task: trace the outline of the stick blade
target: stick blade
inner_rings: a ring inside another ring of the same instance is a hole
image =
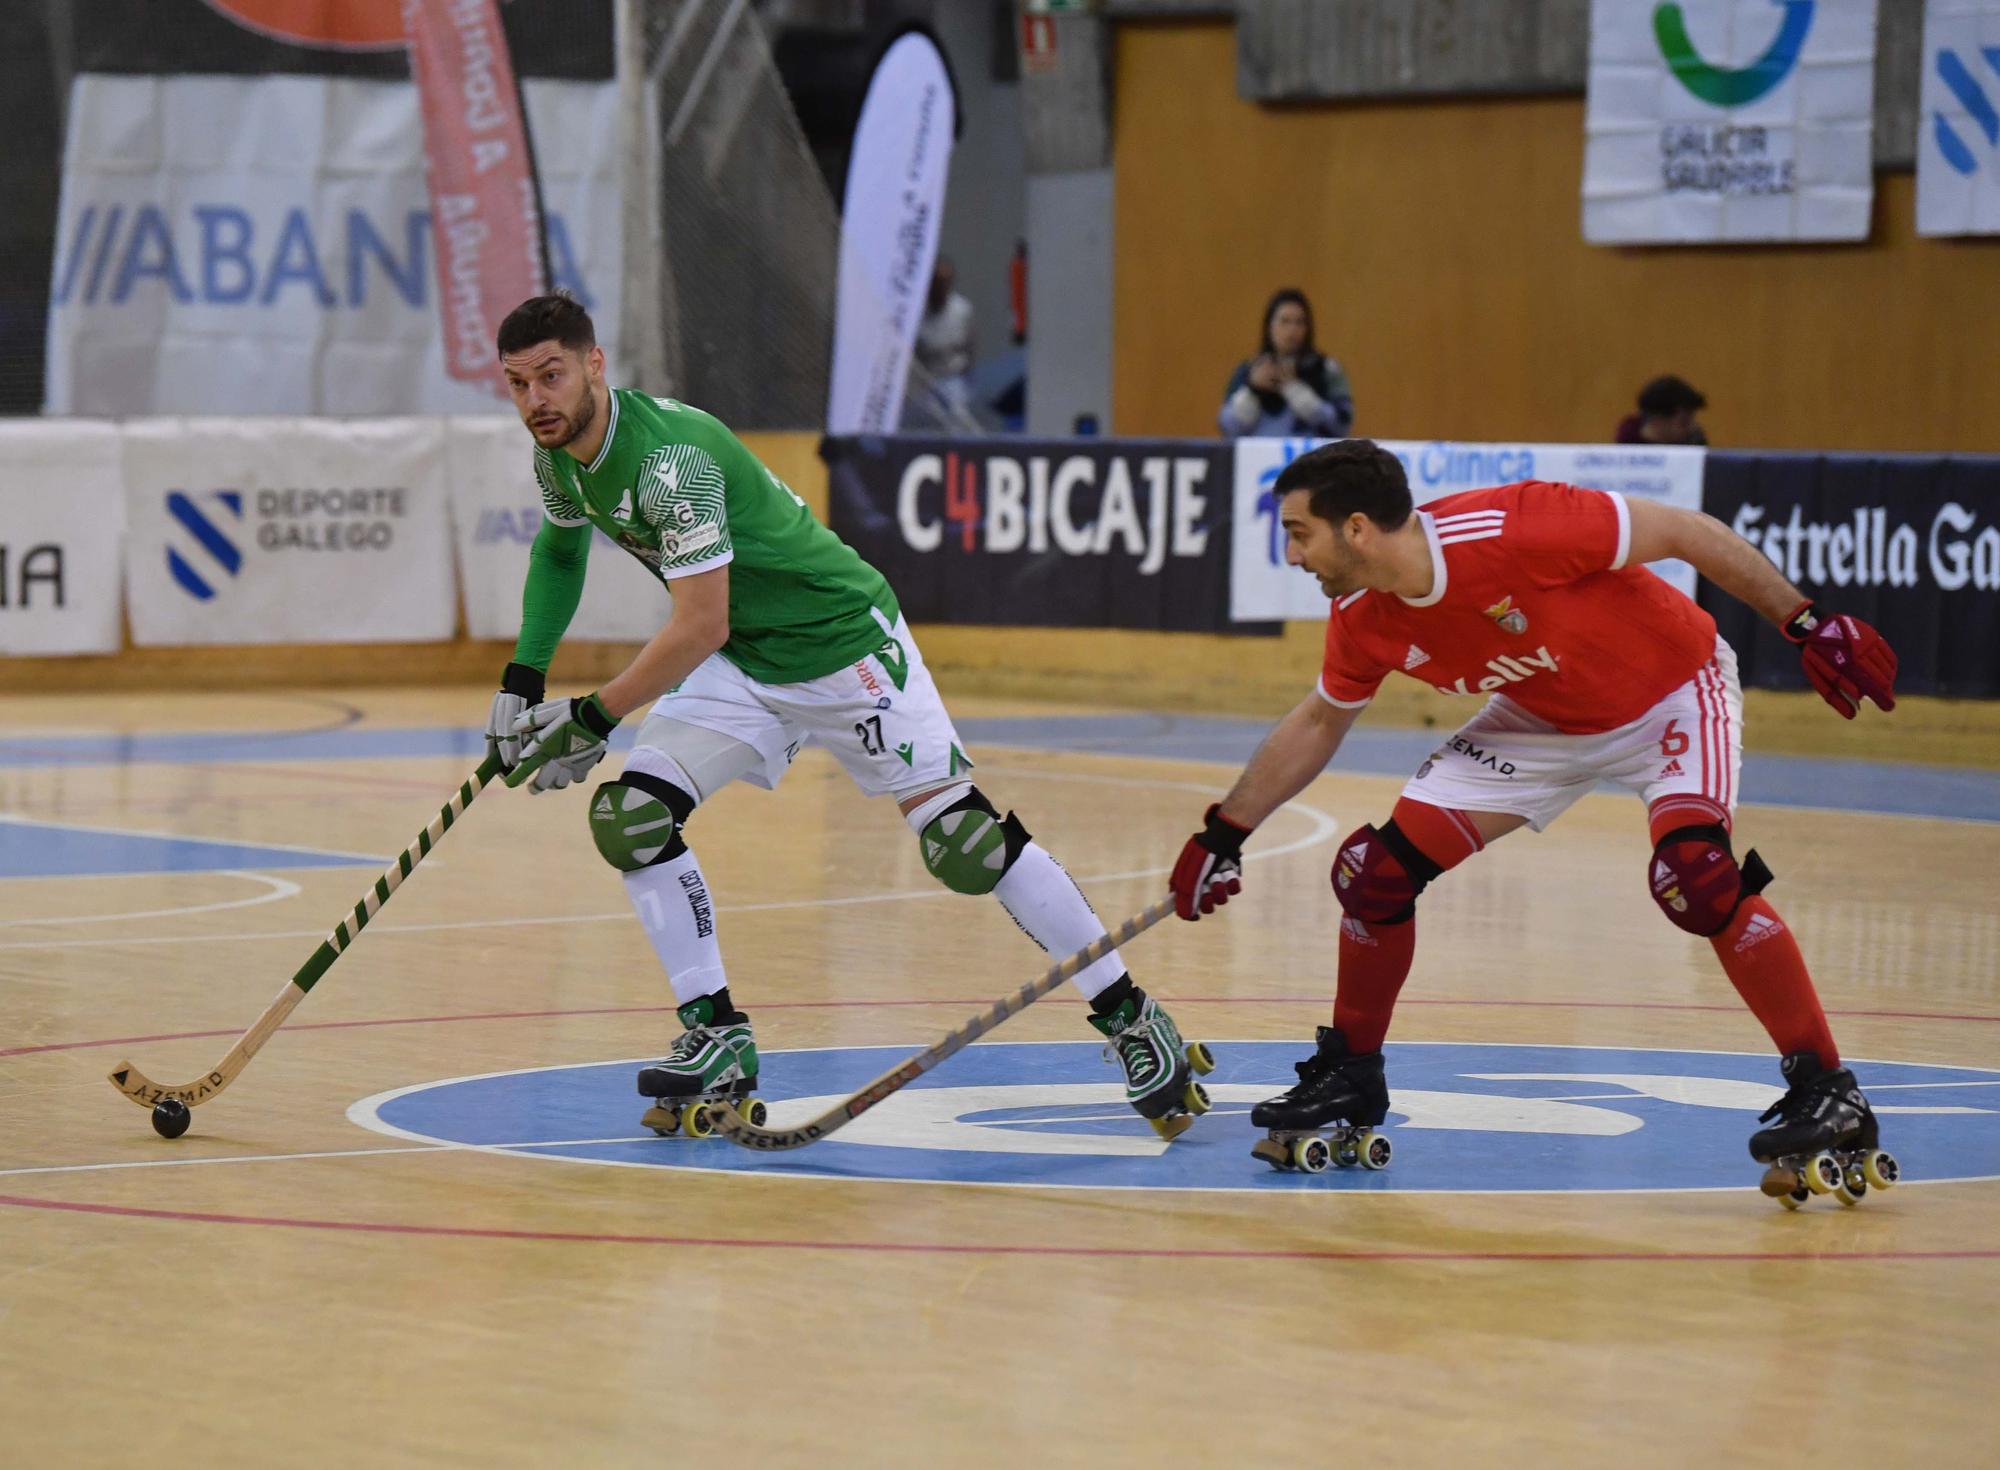
[[[213,1097],[226,1087],[231,1079],[224,1071],[217,1070],[185,1085],[164,1085],[153,1082],[130,1061],[122,1061],[106,1076],[112,1085],[135,1104],[149,1108],[166,1098],[178,1099],[191,1108]]]

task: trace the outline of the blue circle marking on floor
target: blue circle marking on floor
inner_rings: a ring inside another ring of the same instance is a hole
[[[353,1122],[401,1137],[579,1162],[843,1179],[1052,1187],[1542,1193],[1753,1188],[1760,1172],[1745,1149],[1759,1112],[1779,1094],[1774,1057],[1756,1054],[1541,1045],[1392,1043],[1387,1050],[1394,1160],[1386,1171],[1339,1170],[1314,1177],[1276,1171],[1250,1157],[1250,1105],[1290,1085],[1303,1042],[1214,1042],[1218,1070],[1205,1080],[1216,1107],[1169,1146],[1123,1103],[1119,1073],[1091,1042],[986,1043],[971,1047],[823,1141],[785,1154],[756,1154],[719,1139],[658,1138],[637,1125],[645,1104],[633,1088],[637,1059],[448,1079],[375,1095],[348,1109]],[[2000,1071],[1883,1061],[1851,1062],[1881,1121],[1884,1146],[1896,1154],[1910,1182],[2000,1178]],[[870,1082],[914,1047],[859,1047],[766,1052],[760,1090],[778,1127],[816,1115]]]

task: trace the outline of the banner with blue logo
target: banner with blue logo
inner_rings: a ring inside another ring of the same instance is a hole
[[[454,633],[456,608],[444,478],[443,423],[435,417],[341,422],[274,418],[257,420],[146,420],[123,426],[127,600],[135,645],[407,642],[448,640]]]
[[[448,376],[418,94],[410,83],[331,76],[120,76],[83,73],[71,89],[48,323],[45,410],[52,414],[107,416],[265,413],[351,415],[476,412],[493,408],[493,393]],[[546,144],[538,155],[552,276],[590,306],[607,352],[615,350],[622,250],[616,88],[610,83],[534,80],[523,84],[530,123]],[[464,240],[445,279],[452,291],[477,291],[478,241]]]
[[[2000,234],[2000,0],[1929,0],[1925,14],[1917,154],[1917,230],[1922,235]]]
[[[1405,467],[1414,501],[1420,506],[1448,494],[1533,479],[1566,483],[1655,500],[1689,509],[1701,508],[1704,449],[1690,447],[1379,440]],[[1285,465],[1326,440],[1244,439],[1235,441],[1233,541],[1230,566],[1230,616],[1237,621],[1275,619],[1324,620],[1329,604],[1315,577],[1287,564],[1274,484]],[[1676,561],[1654,564],[1651,569],[1691,597],[1696,590],[1694,569]]]
[[[1876,0],[1592,0],[1582,226],[1586,241],[1599,244],[1864,239],[1871,211]]]

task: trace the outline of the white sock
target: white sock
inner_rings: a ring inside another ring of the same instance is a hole
[[[692,850],[669,861],[624,874],[628,895],[669,979],[678,1006],[725,988],[726,977],[719,949],[712,900]]]
[[[995,887],[995,895],[1014,919],[1045,951],[1060,959],[1078,952],[1107,932],[1076,883],[1059,862],[1037,844],[1030,842]],[[1126,972],[1115,949],[1081,971],[1072,982],[1085,999],[1092,999]]]

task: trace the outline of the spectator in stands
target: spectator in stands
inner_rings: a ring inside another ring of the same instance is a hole
[[[1705,432],[1696,420],[1696,413],[1706,407],[1706,398],[1681,377],[1665,374],[1646,384],[1637,398],[1637,412],[1627,415],[1616,428],[1616,442],[1623,444],[1704,445],[1708,442]]]
[[[1276,291],[1264,311],[1260,353],[1238,365],[1230,377],[1218,418],[1225,437],[1344,437],[1351,431],[1355,408],[1346,375],[1338,362],[1316,351],[1310,305],[1301,290],[1289,288]]]
[[[967,298],[954,290],[955,271],[951,258],[940,255],[936,262],[914,348],[916,361],[931,378],[930,390],[945,422],[971,422],[971,391],[968,376],[975,357],[974,308]]]

